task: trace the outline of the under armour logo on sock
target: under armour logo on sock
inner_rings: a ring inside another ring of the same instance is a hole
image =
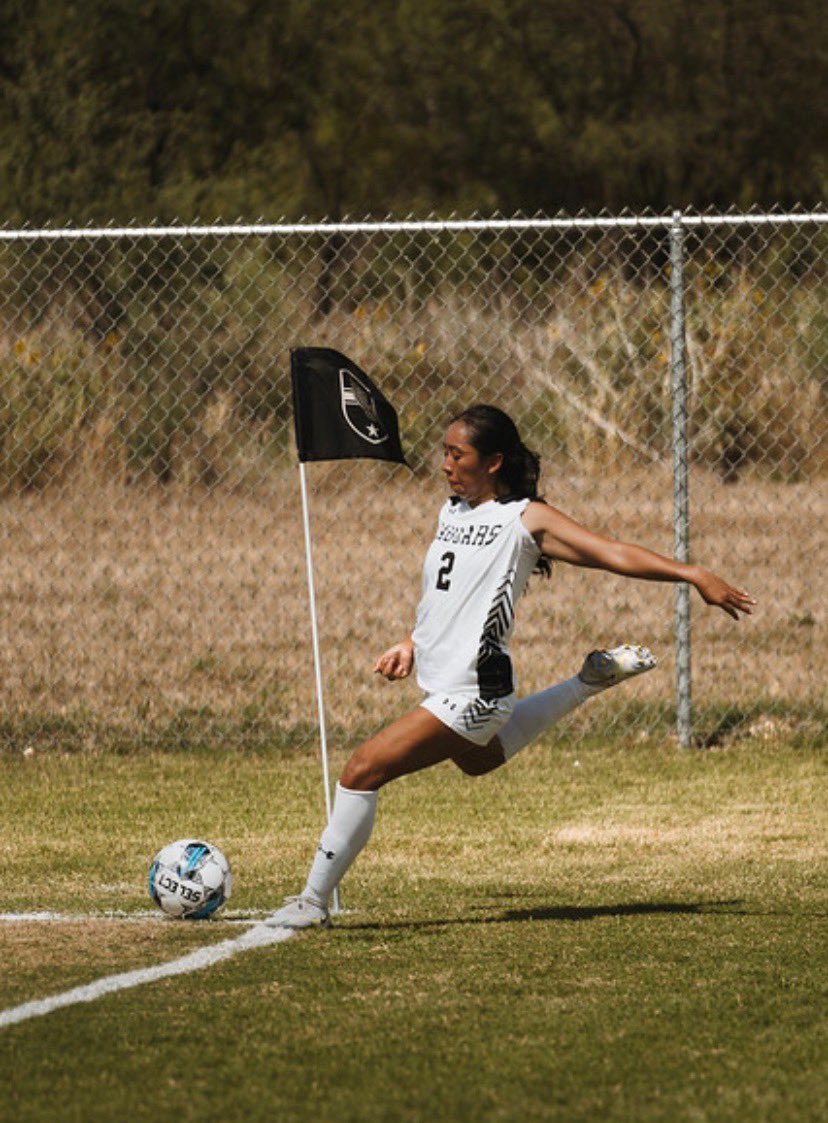
[[[335,856],[335,852],[331,850],[327,850],[320,844],[318,847],[318,851],[323,853],[328,860],[332,860]]]

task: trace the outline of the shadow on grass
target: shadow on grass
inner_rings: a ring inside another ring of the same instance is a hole
[[[475,910],[488,915],[447,917],[427,920],[410,920],[363,923],[348,923],[343,927],[350,932],[374,932],[382,930],[416,930],[468,925],[525,922],[582,922],[601,918],[658,915],[709,915],[720,913],[727,915],[743,915],[742,910],[735,908],[743,903],[740,899],[691,903],[667,902],[636,902],[591,906],[535,906],[531,908],[496,910],[488,906],[474,906]]]
[[[504,921],[534,921],[541,920],[564,921],[583,921],[606,917],[617,917],[665,914],[690,915],[707,915],[725,910],[732,914],[734,907],[743,902],[736,900],[691,903],[657,902],[634,902],[622,904],[591,906],[560,906],[507,910],[500,919]]]

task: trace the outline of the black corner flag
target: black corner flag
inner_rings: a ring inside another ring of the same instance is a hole
[[[313,347],[291,350],[291,371],[296,442],[300,462],[338,459],[369,458],[406,463],[401,446],[396,412],[363,371],[345,356],[333,349]]]

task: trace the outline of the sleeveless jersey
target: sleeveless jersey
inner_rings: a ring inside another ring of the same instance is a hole
[[[520,518],[529,502],[528,498],[510,501],[491,500],[472,508],[463,500],[449,499],[440,511],[437,532],[424,561],[422,596],[413,633],[418,683],[425,692],[461,692],[476,695],[485,700],[504,697],[514,692],[515,686],[508,644],[514,625],[514,608],[540,555],[540,549]]]

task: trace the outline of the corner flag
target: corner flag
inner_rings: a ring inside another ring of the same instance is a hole
[[[366,374],[352,361],[337,351],[328,348],[306,347],[291,350],[291,369],[295,431],[298,454],[300,462],[341,459],[368,458],[406,463],[401,445],[396,412]]]
[[[291,349],[291,366],[295,432],[299,463],[310,613],[326,811],[330,822],[332,806],[326,731],[323,682],[317,620],[305,461],[316,461],[367,458],[406,463],[400,441],[397,416],[393,408],[362,370],[348,358],[337,351],[326,348],[309,347]],[[333,892],[333,912],[341,909],[338,886]]]

